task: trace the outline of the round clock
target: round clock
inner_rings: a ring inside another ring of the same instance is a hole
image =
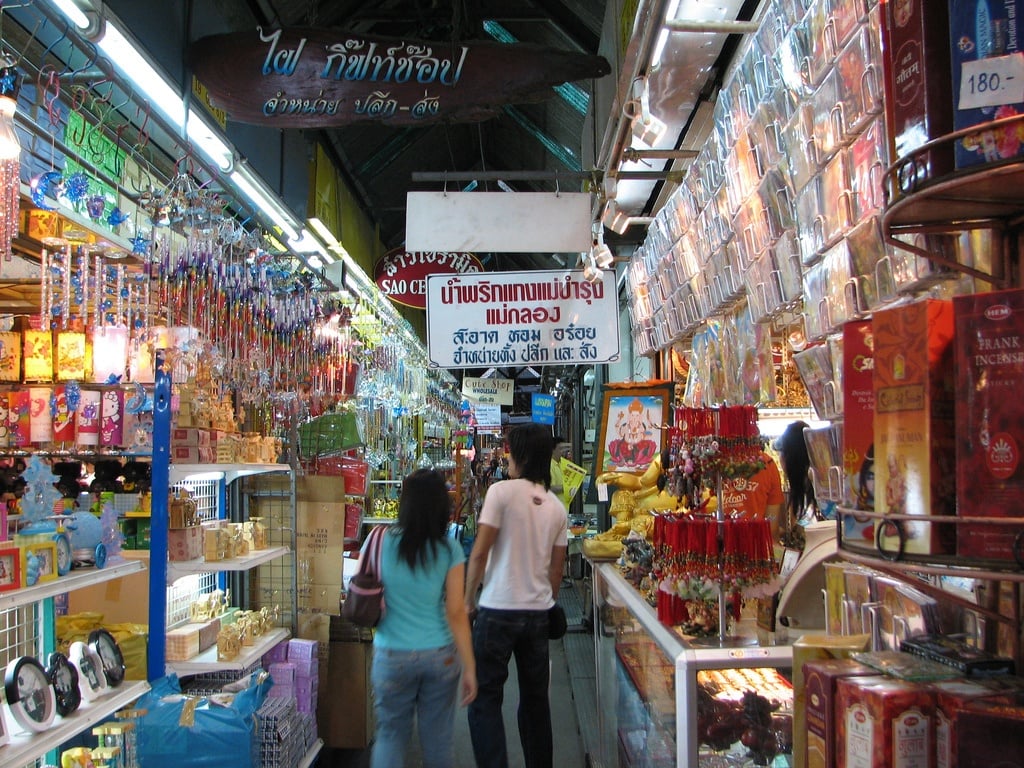
[[[43,666],[34,657],[22,656],[11,661],[6,667],[4,683],[7,702],[14,718],[23,728],[35,732],[42,732],[50,727],[56,714],[56,702],[54,689]]]
[[[57,534],[54,538],[54,542],[56,546],[57,554],[56,560],[57,572],[59,576],[65,575],[71,570],[73,562],[73,552],[70,537],[64,532]]]
[[[63,653],[53,651],[48,658],[47,673],[50,682],[54,689],[56,702],[56,711],[59,716],[65,717],[77,710],[81,702],[81,693],[79,687],[79,676],[76,668]]]
[[[96,629],[91,632],[88,639],[89,648],[95,652],[101,660],[102,668],[108,687],[113,688],[119,686],[125,678],[126,669],[122,653],[114,637],[106,629]]]
[[[69,659],[77,667],[79,674],[79,688],[84,701],[92,701],[103,694],[107,689],[106,676],[103,669],[103,663],[97,652],[84,642],[80,641],[74,641],[69,648]]]

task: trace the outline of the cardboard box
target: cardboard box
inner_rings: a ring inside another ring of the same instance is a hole
[[[953,373],[953,305],[948,301],[930,299],[875,312],[872,325],[875,352],[873,381],[875,397],[875,511],[887,514],[927,515],[954,515],[956,505]],[[886,551],[895,552],[902,546],[904,552],[917,554],[949,554],[955,549],[955,526],[905,520],[898,522],[903,534],[902,538],[884,521],[878,520],[875,527],[882,526],[877,539]]]
[[[838,734],[835,765],[842,768],[930,768],[934,747],[934,696],[926,686],[882,676],[837,678],[836,687],[835,715]]]
[[[171,430],[171,444],[175,446],[198,447],[211,445],[210,433],[207,429],[189,428],[176,428]]]
[[[966,704],[956,717],[955,724],[957,743],[957,768],[1024,768],[1024,694],[1016,694],[1010,703],[1002,696],[992,699],[977,699]]]
[[[794,717],[794,766],[810,768],[830,768],[836,764],[837,723],[835,717],[836,680],[845,677],[878,675],[874,669],[848,658],[832,658],[809,661],[802,665],[802,688],[798,693],[803,703],[804,712],[799,725]]]
[[[999,86],[1021,76],[1020,43],[1024,28],[1021,16],[1024,12],[1024,0],[1002,0],[996,3],[985,0],[949,0],[949,8],[952,93],[954,112],[954,129],[959,130],[1024,112],[1024,101],[1016,101],[1021,92],[1019,88]],[[1024,154],[1024,144],[1018,138],[1022,123],[1018,122],[1004,128],[979,132],[956,142],[955,161],[958,169],[985,163],[998,163]]]
[[[328,747],[346,749],[365,749],[372,739],[374,727],[370,673],[372,654],[372,644],[367,642],[331,642],[329,648],[328,679],[326,690],[333,691],[334,695],[324,697],[319,701],[318,718],[319,732]],[[336,695],[340,691],[344,691],[345,695]]]
[[[802,768],[807,765],[808,737],[806,718],[807,706],[805,695],[806,685],[805,668],[808,663],[834,659],[848,659],[852,653],[863,651],[869,648],[870,639],[869,635],[828,635],[815,634],[800,636],[793,644],[793,687],[794,691],[793,714],[793,764],[795,768]]]
[[[958,764],[958,736],[955,724],[957,714],[970,702],[983,697],[990,697],[994,695],[992,687],[981,682],[964,680],[935,681],[930,686],[934,693],[936,708],[935,725],[936,737],[935,764],[937,768],[955,768]]]
[[[888,134],[892,139],[895,153],[893,159],[907,157],[925,143],[950,133],[953,125],[952,106],[949,90],[950,57],[948,37],[948,10],[945,3],[926,0],[900,0],[882,3],[882,57]],[[952,146],[944,145],[922,154],[919,162],[910,165],[898,182],[897,194],[912,192],[923,182],[940,177],[952,171],[954,166]]]
[[[957,514],[969,517],[1016,517],[1021,515],[1021,501],[1024,497],[1024,464],[1021,460],[1024,414],[1021,386],[1024,381],[1024,289],[1009,290],[955,297],[953,302],[956,338],[956,425]],[[1012,560],[1014,540],[1023,526],[979,524],[957,524],[957,553],[962,556]]]
[[[874,343],[871,320],[847,322],[843,328],[843,378],[844,426],[843,430],[844,504],[853,509],[874,510],[875,469],[874,464],[874,394],[873,381],[874,359]],[[874,543],[874,520],[869,517],[858,518],[848,514],[844,519],[840,533],[844,541],[866,547],[872,547]]]
[[[172,561],[187,561],[199,558],[202,554],[203,532],[202,526],[193,526],[183,529],[168,529],[168,558]]]

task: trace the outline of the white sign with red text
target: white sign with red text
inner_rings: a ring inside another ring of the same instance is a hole
[[[452,275],[428,275],[427,280],[427,322],[428,356],[431,367],[458,368],[605,364],[620,359],[620,346],[615,273],[607,270],[600,282],[588,283],[580,270],[542,271]]]

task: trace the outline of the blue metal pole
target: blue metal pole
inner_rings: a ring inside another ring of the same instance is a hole
[[[167,564],[169,519],[168,508],[169,474],[169,449],[171,429],[171,375],[165,363],[164,349],[157,349],[155,362],[156,374],[154,390],[151,513],[149,595],[149,632],[147,652],[147,677],[151,682],[165,676],[165,641],[167,598]]]

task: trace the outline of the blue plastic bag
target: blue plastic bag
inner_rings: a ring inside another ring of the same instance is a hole
[[[213,704],[207,699],[182,695],[177,676],[172,674],[152,683],[151,690],[141,697],[136,706],[147,711],[138,724],[138,747],[140,763],[148,768],[260,768],[260,758],[256,712],[262,704],[272,683],[269,677],[258,683],[255,679],[250,686],[236,695],[227,707]]]

